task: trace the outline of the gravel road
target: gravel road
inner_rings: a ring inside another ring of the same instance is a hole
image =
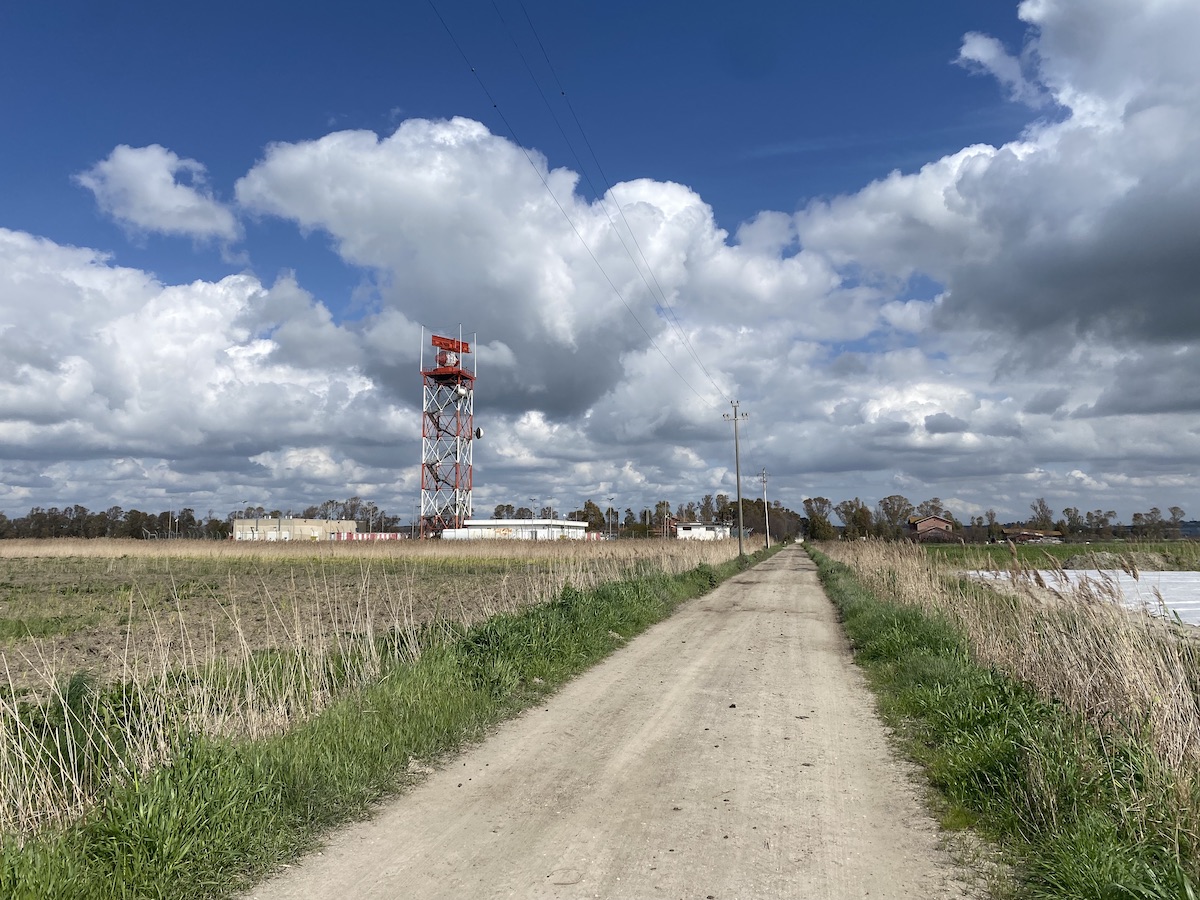
[[[829,898],[956,898],[967,894],[904,765],[897,761],[810,560],[800,548],[789,548],[682,608],[537,707],[498,728],[484,743],[463,754],[366,821],[337,832],[325,847],[248,894],[256,900],[394,898]]]

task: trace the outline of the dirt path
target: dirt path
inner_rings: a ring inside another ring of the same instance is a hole
[[[717,898],[932,898],[964,895],[902,765],[893,760],[872,703],[807,555],[790,548],[685,607],[567,687],[381,810],[373,820],[340,831],[325,848],[249,894],[258,900],[293,898]]]

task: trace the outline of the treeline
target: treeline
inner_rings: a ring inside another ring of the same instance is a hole
[[[185,508],[154,513],[114,506],[102,511],[92,511],[78,504],[66,507],[32,508],[27,515],[11,518],[0,512],[0,539],[41,538],[66,538],[203,539],[221,540],[230,537],[234,519],[293,517],[357,521],[364,531],[397,531],[402,530],[401,517],[389,514],[374,503],[355,496],[341,501],[329,500],[298,512],[248,505],[219,517],[210,509],[205,516],[198,516],[193,508]]]
[[[967,542],[989,542],[1003,539],[1005,528],[1020,528],[1047,533],[1056,532],[1065,540],[1103,540],[1126,539],[1164,540],[1181,537],[1186,513],[1180,506],[1170,506],[1166,518],[1158,507],[1133,514],[1129,523],[1122,523],[1115,511],[1101,509],[1082,511],[1076,507],[1067,507],[1057,516],[1044,498],[1038,498],[1030,504],[1030,517],[1023,521],[1000,523],[993,508],[962,522],[936,497],[915,504],[899,494],[882,498],[873,509],[857,497],[834,504],[824,496],[804,500],[808,536],[815,540],[827,540],[842,536],[849,539],[870,536],[891,539],[903,537],[907,533],[909,517],[939,516],[952,522],[958,535]],[[840,528],[832,521],[836,515]]]
[[[591,499],[585,500],[579,508],[565,510],[550,506],[499,504],[493,509],[493,519],[510,519],[557,518],[587,522],[590,531],[605,532],[620,537],[644,537],[664,534],[672,523],[737,524],[737,501],[724,494],[706,494],[698,501],[691,501],[673,506],[669,500],[659,500],[653,508],[644,506],[639,509],[609,505],[602,507]],[[795,537],[803,533],[804,521],[802,515],[785,507],[777,500],[765,505],[763,500],[742,500],[743,526],[751,533],[763,534],[769,528],[771,537],[776,540]]]
[[[0,539],[37,538],[124,538],[147,539],[167,538],[220,539],[227,538],[231,530],[228,521],[216,518],[211,511],[205,518],[197,517],[194,510],[189,508],[154,513],[114,506],[102,511],[91,511],[79,504],[67,507],[32,508],[27,515],[10,519],[0,512]]]
[[[1181,537],[1186,513],[1179,505],[1134,513],[1127,524],[1113,510],[1066,508],[1057,515],[1043,497],[1031,502],[1028,520],[1000,523],[993,509],[962,521],[936,497],[915,504],[901,494],[884,497],[872,508],[857,497],[835,504],[824,496],[805,499],[802,514],[786,508],[777,500],[766,506],[762,499],[743,500],[743,522],[749,532],[763,534],[769,524],[771,537],[776,540],[804,535],[816,540],[873,536],[894,540],[906,535],[909,517],[937,515],[952,521],[957,535],[969,542],[1001,541],[1005,527],[1020,527],[1043,532],[1058,532],[1065,540],[1172,539]],[[45,538],[228,539],[234,519],[292,517],[357,521],[361,531],[408,531],[417,513],[416,508],[408,519],[391,513],[371,501],[355,496],[345,500],[331,500],[296,511],[249,505],[218,517],[212,509],[203,517],[190,508],[153,512],[115,506],[97,512],[80,505],[31,509],[27,515],[10,519],[0,512],[0,539]],[[664,534],[674,522],[720,523],[737,526],[737,503],[726,494],[705,494],[700,500],[674,505],[662,499],[652,507],[602,506],[589,498],[577,509],[564,510],[548,506],[498,504],[493,511],[494,519],[557,518],[588,522],[589,529],[624,537],[642,537]]]

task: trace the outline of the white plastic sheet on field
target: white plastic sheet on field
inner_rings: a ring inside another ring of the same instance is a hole
[[[1130,607],[1144,607],[1153,612],[1159,612],[1159,595],[1170,614],[1175,612],[1184,623],[1200,625],[1200,571],[1141,571],[1138,580],[1121,570],[1067,570],[1062,573],[1041,570],[1040,575],[1047,585],[1057,588],[1063,576],[1073,584],[1086,577],[1094,581],[1108,581],[1116,584]],[[984,578],[1007,578],[1006,573],[976,572],[976,576]]]

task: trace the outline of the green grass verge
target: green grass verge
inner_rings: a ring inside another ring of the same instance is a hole
[[[399,653],[378,684],[327,709],[317,717],[279,737],[254,743],[221,742],[194,735],[183,737],[170,765],[103,790],[98,806],[77,825],[24,842],[0,842],[0,897],[90,900],[97,898],[210,898],[230,896],[313,845],[328,828],[366,814],[373,804],[409,784],[412,761],[432,762],[483,736],[489,726],[535,703],[692,597],[698,597],[754,560],[745,558],[718,567],[702,566],[678,576],[660,575],[605,585],[586,593],[566,588],[558,598],[515,615],[502,615],[464,632],[455,641],[433,641],[413,663]],[[51,713],[43,739],[55,740]]]
[[[1039,698],[1022,685],[973,663],[961,637],[949,623],[907,606],[886,602],[863,588],[849,568],[812,551],[828,595],[840,611],[858,663],[864,668],[879,698],[880,709],[914,759],[923,765],[944,803],[944,827],[972,826],[1000,843],[1014,862],[1017,896],[1035,898],[1176,898],[1193,900],[1197,848],[1183,845],[1170,827],[1171,777],[1157,768],[1153,755],[1134,740],[1100,735],[1060,707]]]
[[[1050,568],[1074,557],[1085,557],[1094,553],[1104,553],[1132,559],[1136,562],[1147,554],[1153,554],[1165,569],[1187,571],[1200,569],[1200,541],[1136,541],[1130,540],[1083,543],[1045,544],[1023,544],[1010,547],[1007,543],[995,544],[927,544],[923,547],[929,555],[955,565],[979,565],[988,562],[995,567],[1005,569],[1011,565],[1014,551],[1023,566],[1031,568]],[[1108,567],[1119,567],[1120,563],[1108,562]]]

